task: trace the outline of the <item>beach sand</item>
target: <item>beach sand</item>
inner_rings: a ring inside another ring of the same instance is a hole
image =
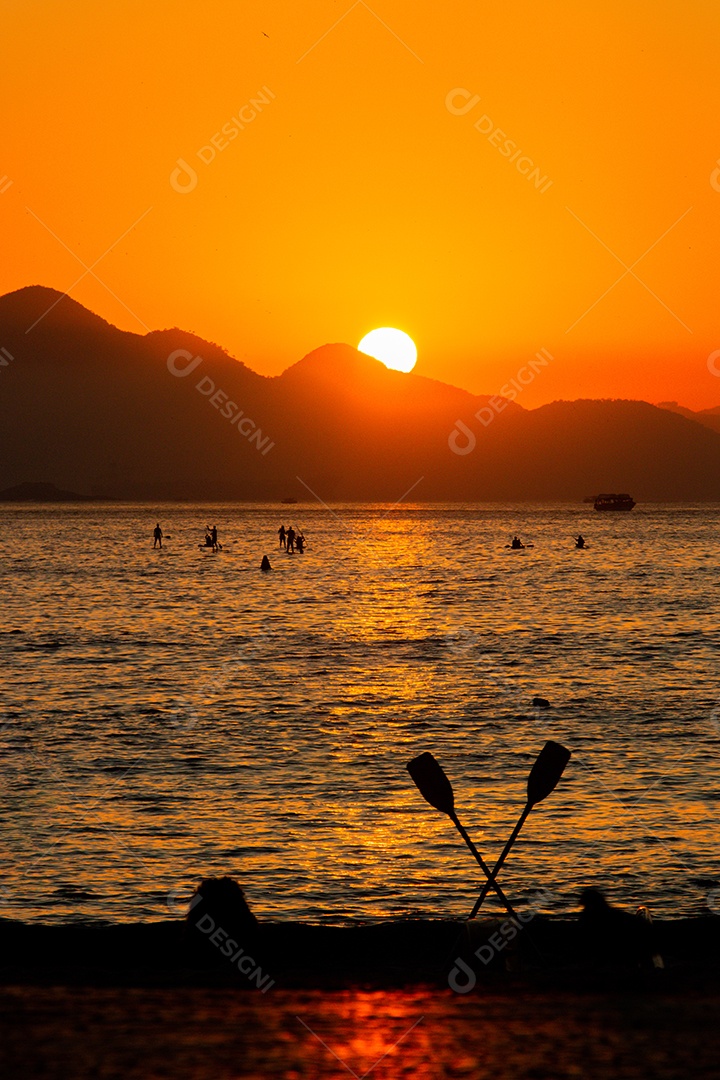
[[[576,922],[539,919],[487,964],[470,950],[497,937],[498,923],[407,922],[351,929],[292,924],[265,924],[245,948],[263,959],[263,978],[256,983],[202,933],[192,943],[181,921],[142,925],[49,927],[0,922],[0,1023],[5,1034],[0,1045],[0,1077],[75,1077],[174,1078],[270,1077],[285,1080],[346,1077],[519,1078],[531,1080],[720,1077],[718,919],[682,920],[658,924],[655,943],[661,947],[668,966],[660,969],[628,952],[629,938],[600,936],[588,953]],[[461,954],[469,965],[448,989],[451,970]]]
[[[0,989],[0,1012],[4,1033],[0,1048],[0,1074],[5,1077],[84,1078],[189,1078],[271,1077],[280,1080],[328,1080],[340,1077],[490,1078],[635,1080],[720,1076],[720,1036],[717,1023],[720,995],[645,993],[577,995],[520,991],[462,996],[426,988],[385,991],[274,991],[269,994],[195,988],[171,989],[7,987]]]

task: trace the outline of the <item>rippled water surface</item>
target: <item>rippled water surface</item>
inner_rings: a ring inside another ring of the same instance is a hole
[[[513,506],[106,506],[4,506],[0,548],[0,715],[2,863],[0,914],[40,920],[161,918],[177,912],[202,874],[230,873],[240,878],[259,917],[344,921],[415,915],[466,916],[481,885],[474,863],[448,819],[424,803],[404,768],[411,756],[432,749],[454,783],[458,813],[487,859],[497,857],[524,804],[526,774],[547,737],[564,742],[574,755],[557,790],[532,813],[502,874],[505,891],[521,907],[541,887],[547,911],[572,911],[581,885],[600,884],[621,904],[645,903],[664,916],[720,909],[718,613],[720,594],[717,542],[720,506],[639,506],[630,514],[597,514],[589,505]],[[278,553],[277,528],[283,519],[303,528],[308,544],[303,556]],[[198,548],[207,521],[218,523],[223,550],[214,555]],[[152,529],[158,517],[168,537],[162,552],[152,550]],[[515,531],[532,547],[516,553],[504,547]],[[266,551],[275,569],[266,576],[257,569]],[[588,549],[575,551],[572,536],[582,530]],[[532,710],[533,696],[548,698],[551,709]]]

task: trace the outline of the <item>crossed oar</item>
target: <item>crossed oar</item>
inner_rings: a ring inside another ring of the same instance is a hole
[[[454,793],[450,782],[437,760],[428,752],[421,754],[408,763],[407,768],[418,789],[429,804],[449,816],[465,841],[487,879],[487,880],[469,918],[474,918],[490,888],[494,890],[512,917],[516,918],[515,911],[495,879],[498,874],[528,815],[535,805],[547,797],[557,785],[571,755],[570,751],[554,741],[547,741],[533,765],[527,783],[527,800],[526,805],[500,857],[491,872],[459,820],[454,808]]]

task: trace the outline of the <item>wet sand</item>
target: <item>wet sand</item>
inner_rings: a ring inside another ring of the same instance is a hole
[[[220,1080],[233,1077],[322,1080],[351,1077],[394,1078],[566,1080],[582,1077],[591,1080],[668,1080],[720,1076],[720,1035],[717,1022],[720,995],[646,993],[576,995],[528,992],[475,994],[466,997],[430,989],[326,992],[276,990],[267,995],[217,989],[116,989],[9,987],[0,989],[0,1019],[4,1033],[0,1046],[0,1074],[9,1078],[172,1078],[176,1080]]]
[[[182,922],[110,926],[30,926],[0,920],[0,1077],[77,1077],[174,1078],[270,1077],[285,1080],[339,1078],[520,1078],[534,1080],[720,1077],[718,919],[678,920],[657,924],[657,935],[667,966],[660,970],[627,952],[628,940],[601,937],[594,953],[580,952],[578,922],[539,919],[513,945],[486,965],[470,950],[497,928],[496,921],[473,924],[415,921],[350,929],[296,924],[264,924],[252,947],[265,966],[261,989],[204,937],[191,943]],[[451,992],[447,982],[459,950],[478,977],[466,993]]]

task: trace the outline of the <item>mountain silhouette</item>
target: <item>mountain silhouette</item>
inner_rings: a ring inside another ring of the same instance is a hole
[[[63,489],[112,498],[163,500],[278,500],[291,496],[299,499],[396,501],[412,488],[412,500],[452,501],[537,499],[577,501],[597,491],[630,491],[637,500],[720,500],[720,435],[704,415],[633,401],[559,401],[530,411],[517,403],[478,395],[422,376],[395,372],[346,344],[328,344],[313,351],[275,378],[260,376],[217,345],[176,328],[140,335],[120,330],[57,291],[35,285],[0,297],[0,489],[28,483],[54,484]]]
[[[658,408],[665,409],[676,413],[703,425],[716,432],[720,432],[720,406],[704,410],[694,411],[680,405],[676,402],[662,402],[658,404]]]

